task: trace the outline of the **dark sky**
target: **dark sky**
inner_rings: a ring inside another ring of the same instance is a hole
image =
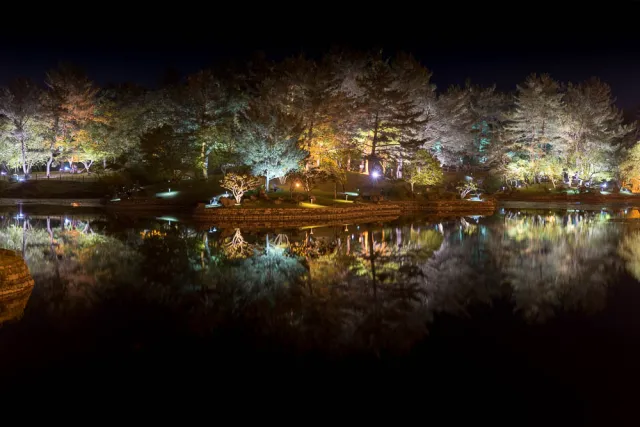
[[[424,1],[420,9],[395,2],[377,10],[347,10],[343,4],[322,3],[323,10],[295,13],[268,5],[259,10],[247,3],[233,9],[213,11],[186,5],[178,10],[165,10],[155,13],[113,7],[108,11],[94,11],[86,18],[64,16],[59,19],[45,16],[26,31],[21,23],[8,22],[0,31],[0,85],[21,74],[41,81],[45,70],[62,60],[78,63],[99,83],[130,81],[154,86],[168,66],[187,73],[225,59],[245,57],[260,49],[275,59],[300,52],[316,55],[335,45],[365,49],[381,48],[390,53],[396,50],[410,51],[434,72],[434,81],[440,90],[451,84],[464,84],[466,77],[479,84],[497,84],[500,89],[511,90],[531,72],[549,72],[555,79],[577,81],[596,75],[610,84],[620,107],[633,112],[640,103],[640,2],[609,2],[594,6],[558,6],[556,2],[512,2],[510,7],[492,6],[487,3],[473,7],[451,2],[451,6],[430,6]]]

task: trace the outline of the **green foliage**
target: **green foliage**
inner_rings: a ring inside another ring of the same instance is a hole
[[[302,169],[302,170],[293,172],[287,175],[287,180],[291,180],[291,183],[300,182],[307,193],[311,193],[312,190],[319,184],[325,182],[330,179],[330,175],[324,170],[319,168],[311,168],[307,169]]]
[[[412,193],[415,184],[426,186],[430,186],[440,184],[443,180],[443,173],[439,161],[426,150],[422,149],[417,151],[411,162],[405,166],[403,171],[406,181],[410,183]]]
[[[299,118],[286,112],[280,107],[266,100],[260,100],[253,104],[251,109],[245,114],[242,121],[238,144],[238,150],[242,155],[242,160],[244,164],[250,167],[253,174],[259,176],[264,176],[266,180],[265,186],[268,188],[270,180],[275,178],[284,177],[291,171],[298,169],[307,152],[298,147],[298,142],[302,131]]]
[[[632,178],[640,177],[640,142],[637,142],[632,148],[627,151],[623,161],[621,163],[619,168],[623,179],[628,180]]]
[[[483,188],[489,193],[494,193],[498,191],[503,185],[502,179],[498,176],[494,174],[490,174],[484,178],[482,184]]]
[[[304,167],[319,167],[334,183],[345,185],[347,171],[358,171],[358,163],[365,159],[369,171],[403,164],[403,178],[412,185],[436,185],[442,177],[429,153],[448,166],[488,166],[493,173],[507,180],[519,179],[533,184],[543,175],[557,183],[563,169],[578,173],[582,180],[613,177],[621,152],[617,147],[628,146],[635,126],[624,124],[608,85],[594,78],[578,84],[558,82],[549,76],[532,74],[518,87],[514,97],[495,89],[468,84],[436,94],[430,71],[410,55],[401,53],[392,58],[376,53],[333,52],[319,60],[296,56],[277,63],[261,59],[238,67],[201,70],[152,90],[125,84],[100,90],[80,69],[65,63],[50,71],[44,79],[45,89],[27,80],[18,80],[0,91],[0,164],[28,171],[43,164],[49,169],[64,162],[81,162],[88,173],[103,161],[133,170],[144,170],[145,180],[157,181],[188,173],[207,178],[214,168],[223,172],[244,167],[269,182]],[[635,174],[633,151],[620,167],[623,175]]]
[[[480,188],[477,183],[473,180],[462,180],[464,181],[460,181],[456,187],[460,194],[461,199],[463,199],[468,195],[474,192],[477,192]]]

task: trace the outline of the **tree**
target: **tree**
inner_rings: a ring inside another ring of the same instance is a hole
[[[512,159],[524,159],[528,167],[525,175],[535,181],[540,171],[540,165],[543,158],[548,155],[554,156],[565,155],[566,151],[562,139],[561,128],[564,106],[561,85],[546,74],[539,76],[533,73],[525,81],[523,85],[518,85],[514,109],[507,117],[508,121],[506,128],[509,149],[513,154]]]
[[[49,72],[45,81],[47,88],[44,98],[43,109],[47,121],[48,157],[46,164],[47,176],[50,176],[50,168],[55,158],[61,154],[69,156],[70,160],[74,162],[74,142],[79,132],[94,119],[95,99],[97,91],[93,84],[81,70],[67,64],[63,64]]]
[[[282,177],[291,171],[299,168],[300,162],[306,157],[307,152],[299,148],[298,144],[302,129],[298,117],[285,112],[281,107],[260,99],[253,102],[251,108],[243,115],[238,144],[238,152],[242,153],[244,164],[250,167],[254,175],[265,176],[265,185],[268,190],[270,180],[275,178]]]
[[[190,161],[197,155],[195,146],[183,144],[181,139],[176,137],[174,130],[171,126],[166,125],[146,132],[140,139],[140,150],[142,154],[142,162],[150,167],[153,172],[158,173],[164,179],[173,178],[177,174],[182,174],[188,170],[191,170],[193,165]]]
[[[313,168],[309,169],[302,169],[298,171],[295,171],[289,174],[287,179],[294,181],[298,181],[302,184],[305,191],[310,195],[312,190],[319,184],[326,181],[330,178],[329,174],[324,170],[320,168]]]
[[[463,199],[468,195],[473,192],[479,190],[479,187],[475,181],[471,180],[464,180],[460,182],[459,183],[457,187],[456,187],[460,193],[461,199]]]
[[[631,178],[640,177],[640,141],[628,150],[624,158],[619,167],[621,175],[623,180],[626,181],[630,180]]]
[[[363,73],[356,79],[362,95],[358,98],[356,114],[359,122],[360,138],[363,144],[368,147],[367,160],[373,161],[373,168],[379,168],[380,156],[384,152],[398,156],[401,149],[415,149],[425,141],[419,131],[425,122],[421,117],[423,113],[418,104],[411,98],[410,93],[406,88],[398,84],[398,79],[390,63],[379,57],[372,57],[369,61]],[[366,167],[365,172],[368,173],[370,168]]]
[[[563,151],[566,155],[570,167],[575,169],[583,180],[590,180],[598,174],[612,174],[615,146],[620,140],[633,131],[633,126],[627,126],[623,125],[622,113],[614,105],[614,99],[611,94],[610,86],[594,78],[579,84],[569,84],[564,98],[565,112],[562,123],[562,136],[565,147]]]
[[[230,76],[223,77],[215,74],[212,70],[203,70],[188,77],[185,85],[180,87],[174,101],[175,105],[172,123],[177,136],[184,139],[183,143],[194,145],[199,153],[198,165],[205,179],[208,177],[209,155],[215,150],[226,150],[229,140],[229,135],[238,119],[241,112],[246,108],[247,98],[240,89],[238,82]]]
[[[8,139],[10,144],[14,146],[19,155],[20,163],[24,174],[28,174],[33,166],[43,160],[44,154],[43,138],[44,128],[41,113],[40,102],[41,93],[37,86],[31,81],[24,79],[17,79],[0,93],[0,113],[8,124],[3,130],[3,136]]]
[[[229,171],[220,182],[222,188],[230,190],[234,196],[237,204],[240,204],[243,196],[246,192],[259,186],[261,182],[259,178],[249,175],[240,175]]]
[[[547,156],[540,162],[540,172],[550,179],[554,188],[556,188],[556,182],[562,180],[562,176],[564,168],[564,163],[557,157]]]
[[[336,67],[330,57],[325,57],[320,63],[302,57],[286,60],[282,66],[282,80],[280,90],[281,102],[301,118],[302,130],[301,145],[310,153],[310,157],[320,164],[322,154],[327,145],[331,143],[335,129],[331,124],[343,111],[345,104],[337,102],[340,80]]]
[[[414,186],[415,184],[427,186],[441,183],[443,179],[443,173],[439,161],[426,150],[422,149],[416,152],[416,154],[411,162],[405,165],[403,177],[410,184],[412,194],[414,191]]]

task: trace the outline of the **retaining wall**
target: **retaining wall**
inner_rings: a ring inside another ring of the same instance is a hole
[[[426,212],[424,213],[441,214],[459,213],[472,214],[490,214],[494,212],[498,203],[494,200],[479,201],[461,200],[437,200],[435,201],[399,201],[389,202],[398,206],[403,213]]]

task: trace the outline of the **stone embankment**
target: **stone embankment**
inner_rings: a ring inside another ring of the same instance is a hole
[[[0,324],[8,320],[21,318],[34,285],[34,281],[23,259],[18,253],[0,248]]]

